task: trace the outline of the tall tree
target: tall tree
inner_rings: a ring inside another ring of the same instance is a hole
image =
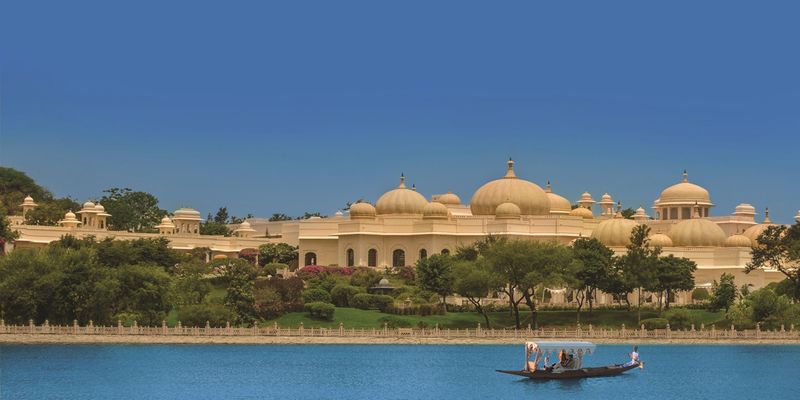
[[[11,225],[9,220],[6,215],[4,210],[0,209],[0,256],[5,253],[5,243],[15,240],[18,236],[18,232],[11,229]]]
[[[158,224],[163,216],[168,213],[158,207],[158,199],[151,194],[139,191],[134,191],[128,188],[111,188],[103,191],[106,193],[99,201],[111,216],[108,220],[109,229],[116,230],[139,232],[154,230],[154,226]]]
[[[590,315],[593,310],[593,304],[597,289],[610,279],[612,274],[613,256],[613,251],[594,238],[588,239],[583,238],[575,241],[572,246],[574,261],[571,265],[571,270],[567,280],[572,288],[576,291],[576,296],[578,300],[578,320],[580,320],[580,314],[584,299],[588,302]]]
[[[719,283],[715,280],[712,287],[712,296],[710,304],[711,309],[716,310],[724,309],[726,313],[727,313],[736,300],[737,296],[737,288],[735,282],[734,275],[727,273],[722,273]]]
[[[228,223],[230,217],[226,207],[220,207],[217,211],[213,219],[213,222],[220,224],[224,224]]]
[[[760,269],[770,269],[777,270],[784,274],[789,282],[789,287],[794,301],[800,301],[800,222],[788,227],[781,225],[768,227],[757,239],[757,244],[752,247],[752,261],[746,265],[745,273]]]
[[[694,277],[694,273],[697,268],[696,263],[688,258],[676,257],[672,254],[658,259],[653,287],[653,291],[659,293],[659,309],[663,301],[665,308],[669,308],[671,296],[678,291],[688,291],[694,289],[695,285]]]
[[[446,296],[453,293],[453,285],[454,281],[453,270],[453,264],[454,260],[448,255],[437,254],[430,257],[419,260],[416,265],[416,278],[420,288],[433,292],[439,295],[441,300],[443,306],[446,300]]]
[[[269,243],[259,246],[259,263],[261,266],[272,263],[278,263],[285,264],[296,267],[298,259],[298,248],[285,243]]]
[[[627,253],[618,258],[622,271],[623,278],[629,286],[638,289],[637,304],[637,321],[641,323],[641,307],[643,299],[642,293],[645,288],[652,284],[656,277],[656,271],[661,251],[659,247],[653,248],[649,246],[649,237],[650,228],[646,225],[638,225],[632,230],[631,237],[631,242],[627,247]]]
[[[486,328],[491,328],[491,324],[489,319],[488,314],[483,306],[482,300],[486,298],[501,286],[487,270],[485,265],[481,262],[465,260],[456,260],[453,266],[453,277],[454,275],[453,289],[455,293],[467,299],[484,318]]]

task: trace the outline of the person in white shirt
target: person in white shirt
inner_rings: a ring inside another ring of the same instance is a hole
[[[634,346],[633,350],[630,354],[631,360],[623,365],[625,367],[634,365],[639,364],[640,360],[639,362],[638,346]]]

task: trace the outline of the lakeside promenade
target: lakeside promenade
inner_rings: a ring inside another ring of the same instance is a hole
[[[297,328],[285,328],[277,326],[241,328],[228,326],[224,327],[186,327],[179,325],[170,327],[165,324],[157,327],[129,326],[60,325],[6,325],[0,321],[0,344],[111,344],[115,343],[126,344],[517,344],[528,339],[551,340],[589,340],[599,343],[635,344],[640,343],[665,344],[800,344],[800,331],[792,327],[773,330],[751,329],[746,330],[707,328],[703,326],[684,330],[662,329],[647,330],[642,327],[631,329],[622,326],[618,329],[596,329],[591,326],[583,327],[547,329],[486,329],[479,326],[473,329],[405,328],[389,328],[365,329],[347,328],[342,324],[337,328],[305,328],[302,324]]]

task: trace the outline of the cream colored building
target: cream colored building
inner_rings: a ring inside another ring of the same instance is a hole
[[[402,175],[397,186],[380,196],[375,203],[363,202],[353,204],[348,215],[338,212],[332,217],[275,222],[254,218],[234,228],[234,237],[199,236],[200,213],[195,210],[183,208],[164,218],[158,226],[159,234],[140,234],[107,231],[105,221],[108,216],[99,204],[87,202],[77,214],[67,213],[60,227],[27,226],[19,223],[22,217],[12,217],[13,226],[21,233],[16,246],[44,245],[67,233],[79,236],[93,235],[99,238],[112,236],[118,239],[167,236],[177,250],[208,246],[217,254],[233,256],[244,248],[257,248],[260,244],[282,242],[299,247],[299,265],[366,266],[380,268],[413,265],[420,259],[438,253],[447,253],[491,235],[524,240],[544,241],[567,244],[581,237],[595,237],[619,254],[624,252],[632,229],[640,223],[651,227],[651,243],[662,247],[664,253],[692,259],[698,266],[695,278],[698,287],[707,287],[723,273],[733,273],[738,285],[750,284],[757,288],[784,278],[778,271],[756,271],[744,275],[744,267],[750,260],[750,247],[761,232],[772,224],[767,215],[761,224],[755,220],[755,207],[742,203],[729,215],[713,216],[710,209],[714,206],[709,191],[690,181],[686,171],[679,182],[663,190],[653,204],[651,218],[641,206],[631,220],[622,218],[611,195],[605,192],[597,203],[588,192],[581,195],[574,210],[571,201],[557,194],[548,182],[545,188],[516,176],[513,160],[509,160],[504,175],[481,186],[466,204],[454,193],[434,195],[429,200],[413,187],[408,188]],[[26,198],[23,208],[26,212],[35,207],[34,199]],[[678,297],[679,303],[688,301],[687,292]],[[605,295],[599,302],[611,302]]]

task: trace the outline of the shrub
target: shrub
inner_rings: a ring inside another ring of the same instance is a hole
[[[411,327],[412,326],[411,322],[401,318],[393,316],[384,316],[379,319],[380,327],[381,329],[385,326],[390,329],[403,328]]]
[[[690,328],[694,321],[689,311],[685,309],[672,309],[663,313],[662,318],[667,319],[671,329],[685,329]]]
[[[354,286],[359,286],[364,288],[368,288],[374,286],[379,282],[381,278],[381,274],[374,270],[369,268],[357,268],[355,272],[351,275],[350,284]]]
[[[296,274],[300,279],[306,280],[314,278],[321,274],[326,273],[325,267],[321,266],[313,265],[308,265],[310,266],[305,266],[299,269]]]
[[[288,269],[290,267],[286,264],[278,263],[268,263],[263,266],[259,274],[263,276],[276,276],[278,270],[284,269]]]
[[[257,255],[259,254],[258,250],[254,249],[242,249],[238,254],[238,258],[243,259],[251,263],[251,264],[255,264],[256,262]]]
[[[651,318],[647,319],[641,320],[641,324],[645,326],[645,329],[651,330],[654,329],[665,329],[669,321],[664,318]]]
[[[365,293],[360,293],[355,295],[354,295],[350,302],[350,306],[356,308],[360,309],[367,310],[371,308],[371,299],[372,295]]]
[[[311,303],[318,302],[331,303],[331,295],[326,291],[322,289],[315,288],[313,289],[309,289],[303,292],[303,299],[304,303]]]
[[[304,309],[309,313],[312,318],[331,321],[333,318],[335,310],[335,306],[332,304],[324,302],[313,302],[305,304]]]
[[[325,271],[329,273],[329,274],[343,276],[351,276],[353,273],[353,269],[349,267],[348,267],[329,266],[325,268]]]
[[[224,327],[228,321],[232,321],[236,318],[232,311],[221,305],[212,304],[202,304],[198,305],[191,305],[183,307],[178,311],[178,318],[184,326],[205,326],[207,320],[212,327]]]
[[[391,296],[385,295],[377,295],[362,293],[360,293],[353,296],[351,303],[352,307],[366,310],[375,309],[383,311],[387,311],[392,307],[394,300]]]
[[[259,317],[266,319],[271,319],[276,318],[282,315],[286,312],[286,306],[280,294],[276,289],[269,287],[258,289],[255,290],[255,310]]]
[[[413,283],[416,278],[415,269],[411,266],[404,266],[400,267],[393,267],[391,273],[395,276],[401,279],[406,283]]]
[[[711,296],[708,290],[704,288],[697,288],[692,291],[692,300],[697,301],[705,301],[710,300]]]
[[[350,307],[351,305],[352,298],[356,295],[363,292],[363,289],[358,287],[347,285],[337,285],[332,288],[330,298],[331,296],[332,303],[338,307]]]
[[[383,312],[393,305],[394,301],[393,297],[386,295],[372,295],[372,307],[379,310]]]
[[[306,280],[307,287],[310,289],[312,288],[321,289],[329,293],[337,283],[337,280],[333,278],[333,276],[327,273],[317,275],[313,278]]]

